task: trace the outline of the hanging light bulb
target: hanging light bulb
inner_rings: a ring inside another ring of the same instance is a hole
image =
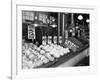
[[[35,20],[37,20],[37,18],[39,17],[35,16]]]
[[[56,23],[54,23],[51,25],[53,28],[57,27]]]
[[[91,21],[88,19],[85,21],[88,23]]]
[[[83,18],[82,14],[81,16],[80,14],[78,17],[79,20],[82,20]]]
[[[39,25],[35,23],[34,26],[37,27]]]

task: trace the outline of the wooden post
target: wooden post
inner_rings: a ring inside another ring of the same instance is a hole
[[[60,13],[58,13],[58,29],[57,40],[57,44],[59,44],[59,40],[60,32]]]
[[[74,13],[71,13],[71,25],[74,26]]]
[[[68,23],[68,19],[67,21],[68,17],[68,13],[66,13],[65,16],[65,40],[69,39],[68,38],[68,29],[67,31]]]
[[[71,13],[71,26],[73,30],[74,28],[75,27],[74,20],[74,13]],[[72,37],[75,36],[75,30],[72,31]]]
[[[65,33],[64,35],[65,31],[64,33],[65,29],[65,14],[63,12],[62,17],[62,46],[64,43],[65,38],[64,40]]]

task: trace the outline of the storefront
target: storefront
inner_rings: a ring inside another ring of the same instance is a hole
[[[56,67],[60,67],[77,66],[89,66],[89,15],[90,14],[76,13],[50,12],[31,11],[22,11],[22,48],[22,67],[23,69],[28,68],[41,68]],[[88,64],[82,63],[78,64],[81,60],[85,59],[86,57],[88,60],[86,61]]]

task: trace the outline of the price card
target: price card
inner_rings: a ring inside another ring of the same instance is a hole
[[[30,26],[29,24],[28,29],[28,39],[35,39],[35,27],[34,26]]]

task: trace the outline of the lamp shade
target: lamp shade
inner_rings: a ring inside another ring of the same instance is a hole
[[[34,28],[35,27],[39,26],[39,21],[38,20],[34,20],[32,24],[33,26],[34,24]]]
[[[54,21],[50,26],[54,28],[58,26],[57,25]]]

